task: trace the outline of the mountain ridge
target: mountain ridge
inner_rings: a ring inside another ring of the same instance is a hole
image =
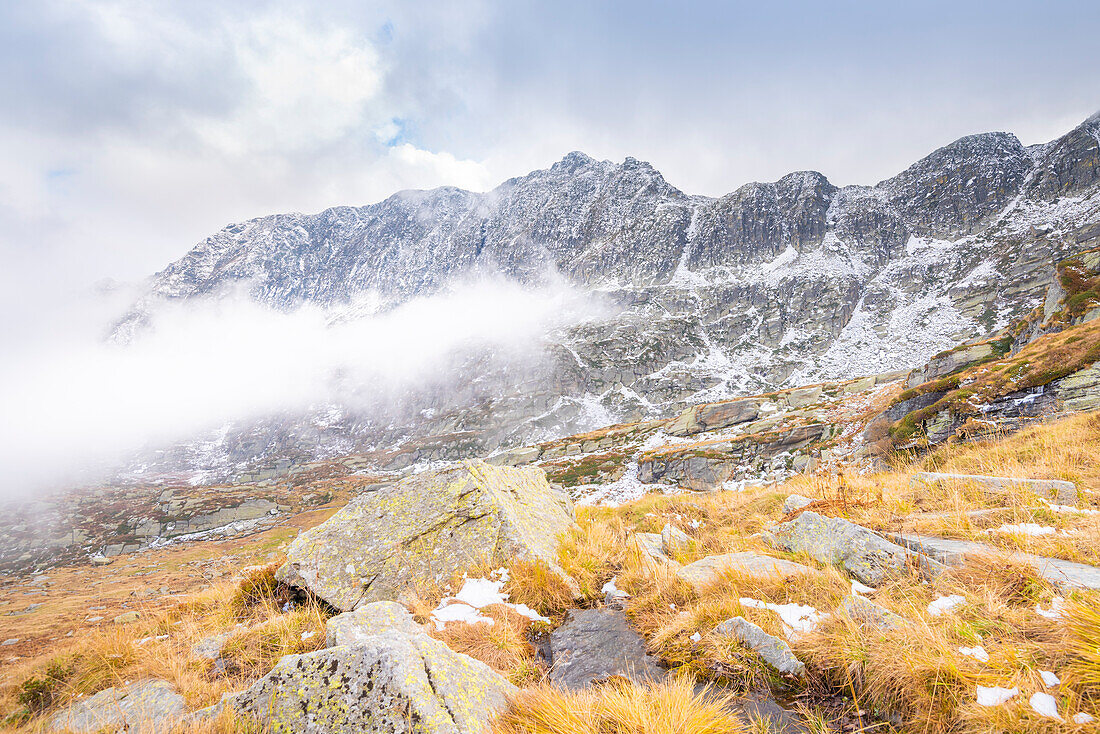
[[[623,421],[670,416],[689,405],[822,381],[915,368],[938,352],[1001,329],[1042,302],[1059,261],[1100,241],[1100,117],[1095,115],[1048,144],[1026,147],[1011,133],[982,133],[952,141],[875,186],[834,186],[820,172],[796,171],[770,183],[751,182],[718,198],[689,195],[670,185],[652,165],[630,157],[618,164],[573,151],[549,167],[507,180],[490,192],[474,193],[452,187],[400,192],[366,207],[333,207],[314,215],[280,214],[229,225],[154,276],[149,290],[114,332],[120,342],[136,337],[159,302],[207,297],[233,284],[246,284],[252,299],[284,311],[311,302],[346,318],[346,304],[369,292],[387,309],[415,296],[430,295],[471,274],[489,272],[534,285],[552,270],[580,288],[595,289],[621,307],[615,316],[547,336],[546,360],[535,370],[489,369],[479,356],[466,358],[457,385],[478,375],[479,397],[471,403],[437,386],[406,398],[398,414],[368,415],[325,406],[323,412],[344,416],[337,423],[278,419],[237,426],[214,439],[217,472],[288,453],[306,458],[356,447],[462,434],[463,439],[431,456],[449,460]]]

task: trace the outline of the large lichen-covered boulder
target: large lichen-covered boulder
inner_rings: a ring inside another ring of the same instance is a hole
[[[84,732],[121,731],[150,734],[169,730],[185,713],[185,702],[183,696],[167,682],[159,680],[145,680],[118,687],[109,688],[76,702],[62,710],[52,717],[46,729],[51,732]]]
[[[493,466],[481,461],[469,461],[441,470],[414,474],[377,491],[361,494],[322,525],[298,535],[287,551],[287,563],[278,570],[277,578],[291,585],[307,589],[340,610],[348,611],[363,603],[400,599],[409,587],[425,582],[441,582],[481,560],[502,561],[518,557],[544,561],[554,570],[561,572],[555,560],[560,534],[576,523],[572,505],[566,493],[549,485],[542,469]]]
[[[825,517],[810,511],[805,511],[793,520],[778,525],[764,532],[761,537],[772,547],[788,551],[806,553],[817,561],[841,566],[862,583],[876,587],[890,576],[903,573],[910,563],[914,563],[928,575],[936,575],[946,568],[940,563],[888,541],[868,529],[839,518]]]
[[[322,649],[312,653],[284,656],[269,673],[244,692],[226,695],[218,706],[206,712],[212,718],[228,707],[243,716],[259,721],[271,734],[351,734],[360,732],[438,734],[475,734],[486,730],[488,721],[506,705],[507,697],[518,689],[482,662],[455,652],[445,644],[425,634],[407,634],[395,630],[368,637],[355,644]]]

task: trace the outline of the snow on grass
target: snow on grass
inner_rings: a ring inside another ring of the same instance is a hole
[[[1045,618],[1053,620],[1059,620],[1064,619],[1065,601],[1060,597],[1055,597],[1052,602],[1050,609],[1043,609],[1038,603],[1035,608],[1036,613]]]
[[[431,615],[438,629],[442,630],[447,622],[459,621],[471,624],[481,623],[494,624],[493,619],[482,614],[480,610],[491,605],[503,605],[534,621],[549,623],[549,619],[540,615],[534,610],[523,604],[508,603],[508,595],[501,591],[507,580],[507,571],[502,569],[493,574],[499,576],[500,580],[478,578],[465,580],[463,586],[455,596],[443,599]]]
[[[789,639],[801,633],[808,633],[815,630],[819,622],[829,618],[829,613],[819,613],[814,607],[792,603],[786,604],[774,604],[750,598],[740,598],[739,602],[743,607],[772,610],[778,614],[783,624],[784,633]]]
[[[853,579],[851,583],[851,590],[853,594],[869,594],[874,592],[873,588],[863,584]]]
[[[1015,687],[1008,689],[1001,687],[987,687],[978,685],[976,689],[976,700],[979,705],[990,707],[1002,705],[1014,697],[1019,694],[1019,689]]]
[[[990,660],[989,655],[985,649],[981,646],[976,646],[971,648],[962,647],[958,648],[960,653],[978,660],[983,663],[986,663]]]
[[[1054,719],[1060,722],[1064,722],[1064,720],[1059,714],[1057,708],[1057,703],[1054,697],[1047,693],[1035,692],[1029,700],[1029,704],[1032,710],[1044,717]]]
[[[1029,536],[1039,536],[1053,534],[1057,532],[1055,528],[1032,523],[1020,523],[1018,524],[1005,524],[997,528],[991,529],[985,532],[996,533],[1011,534]]]
[[[944,613],[948,612],[965,603],[965,597],[958,595],[942,596],[942,595],[927,605],[927,612],[933,616],[939,616]]]
[[[1059,685],[1061,682],[1060,678],[1052,671],[1048,671],[1040,670],[1039,673],[1044,683],[1048,688]]]

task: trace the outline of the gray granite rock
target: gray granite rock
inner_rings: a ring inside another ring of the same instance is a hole
[[[733,572],[751,578],[769,580],[803,574],[817,573],[816,569],[794,562],[751,552],[735,552],[716,556],[709,556],[676,569],[676,575],[699,591],[720,580],[724,573]]]
[[[629,625],[623,612],[615,609],[585,609],[570,611],[564,623],[551,633],[550,643],[552,665],[550,673],[551,682],[569,690],[578,690],[614,676],[623,676],[639,682],[662,679],[666,674],[655,658],[647,654],[645,641]]]
[[[572,584],[556,563],[559,535],[575,525],[572,503],[566,495],[549,485],[542,469],[494,466],[480,461],[471,461],[441,470],[416,473],[390,486],[358,496],[323,524],[300,534],[287,549],[287,563],[277,571],[278,580],[308,590],[344,612],[360,604],[401,598],[410,586],[425,582],[439,582],[483,559],[498,561],[521,557],[542,561]]]
[[[910,564],[915,564],[930,576],[940,573],[944,568],[942,564],[884,539],[872,531],[842,519],[822,516],[810,511],[805,511],[793,520],[773,527],[763,533],[764,541],[776,548],[788,551],[805,553],[818,561],[841,566],[862,583],[877,586],[892,575],[902,574]]]
[[[483,731],[491,717],[505,706],[506,698],[517,689],[482,662],[453,651],[442,642],[423,634],[406,634],[392,630],[351,645],[332,647],[301,655],[289,655],[281,659],[267,675],[245,691],[226,695],[218,705],[203,712],[204,717],[215,717],[226,706],[243,716],[257,720],[271,732],[312,734],[358,734],[362,732],[421,732],[425,734],[473,734]]]

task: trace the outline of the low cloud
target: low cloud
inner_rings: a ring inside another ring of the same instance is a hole
[[[127,346],[111,345],[102,340],[104,323],[86,323],[79,334],[67,333],[24,353],[0,370],[0,401],[7,413],[0,429],[0,463],[5,467],[0,490],[9,495],[93,478],[138,451],[187,440],[233,421],[306,410],[319,404],[376,405],[387,396],[428,384],[446,384],[455,355],[482,349],[503,360],[543,360],[542,346],[549,332],[603,316],[608,309],[592,296],[555,281],[534,289],[501,279],[482,279],[462,283],[431,297],[417,298],[390,310],[378,311],[368,298],[333,310],[309,305],[284,313],[256,304],[241,293],[203,301],[163,305],[152,313],[151,327]]]

